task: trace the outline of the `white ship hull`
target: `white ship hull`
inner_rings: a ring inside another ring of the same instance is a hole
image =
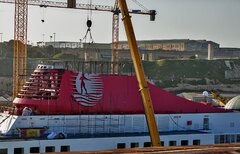
[[[43,137],[35,139],[12,139],[7,137],[1,139],[0,150],[7,150],[8,153],[14,153],[14,149],[23,150],[22,153],[30,153],[33,147],[37,148],[39,152],[45,152],[51,150],[58,152],[63,150],[74,151],[89,151],[110,149],[123,148],[140,147],[149,146],[150,139],[146,122],[144,115],[68,115],[62,116],[58,115],[54,116],[18,116],[5,114],[1,114],[0,123],[0,133],[4,136],[20,136],[19,132],[16,128],[33,128],[48,127],[47,131],[44,132],[45,136],[53,132],[63,132],[67,134],[66,139],[58,139],[48,140]],[[233,112],[231,113],[210,113],[176,114],[156,114],[156,120],[160,134],[160,138],[164,146],[179,145],[199,145],[221,143],[229,143],[240,142],[240,133],[239,112]],[[52,147],[47,149],[47,147]]]

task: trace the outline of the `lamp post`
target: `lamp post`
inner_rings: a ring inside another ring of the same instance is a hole
[[[2,45],[3,47],[2,41],[2,37],[3,33],[0,33],[1,37],[1,50],[0,54],[2,55]]]
[[[54,49],[56,46],[55,41],[56,37],[56,33],[53,33],[53,37],[54,45]]]
[[[54,44],[53,48],[54,46],[54,56],[56,54],[55,51],[56,46],[57,48],[55,41],[56,37],[56,33],[53,33],[53,38]],[[60,47],[59,46],[59,48],[60,48]]]
[[[54,41],[55,43],[55,39],[56,33],[53,33],[54,37]]]
[[[1,37],[1,44],[2,42],[2,37],[3,33],[0,33]]]
[[[45,46],[44,41],[45,34],[42,34],[43,39],[42,44],[42,46]]]

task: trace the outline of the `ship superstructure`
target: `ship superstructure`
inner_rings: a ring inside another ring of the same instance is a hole
[[[37,68],[31,76],[13,102],[13,103],[17,108],[30,107],[36,115],[64,115],[103,114],[145,114],[141,103],[141,97],[138,91],[138,87],[137,80],[135,76],[122,75],[118,76],[114,75],[102,75],[90,74],[79,72],[73,72],[50,65],[38,65]],[[213,107],[206,103],[193,102],[177,96],[161,89],[149,83],[148,83],[154,108],[156,114],[177,113],[200,113],[223,112],[230,112],[232,111],[219,108]]]

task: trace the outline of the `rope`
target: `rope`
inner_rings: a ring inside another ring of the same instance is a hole
[[[168,115],[172,121],[176,126],[186,130],[187,128],[179,125],[170,115],[169,113]]]
[[[9,114],[5,119],[1,121],[0,125],[10,117],[12,115]]]

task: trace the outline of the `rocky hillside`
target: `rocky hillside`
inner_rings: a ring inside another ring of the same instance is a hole
[[[197,91],[210,90],[212,89],[224,92],[231,92],[240,93],[240,59],[220,59],[218,60],[164,60],[149,62],[144,62],[144,67],[146,76],[147,76],[149,81],[160,87],[172,92],[177,93],[183,91]]]

